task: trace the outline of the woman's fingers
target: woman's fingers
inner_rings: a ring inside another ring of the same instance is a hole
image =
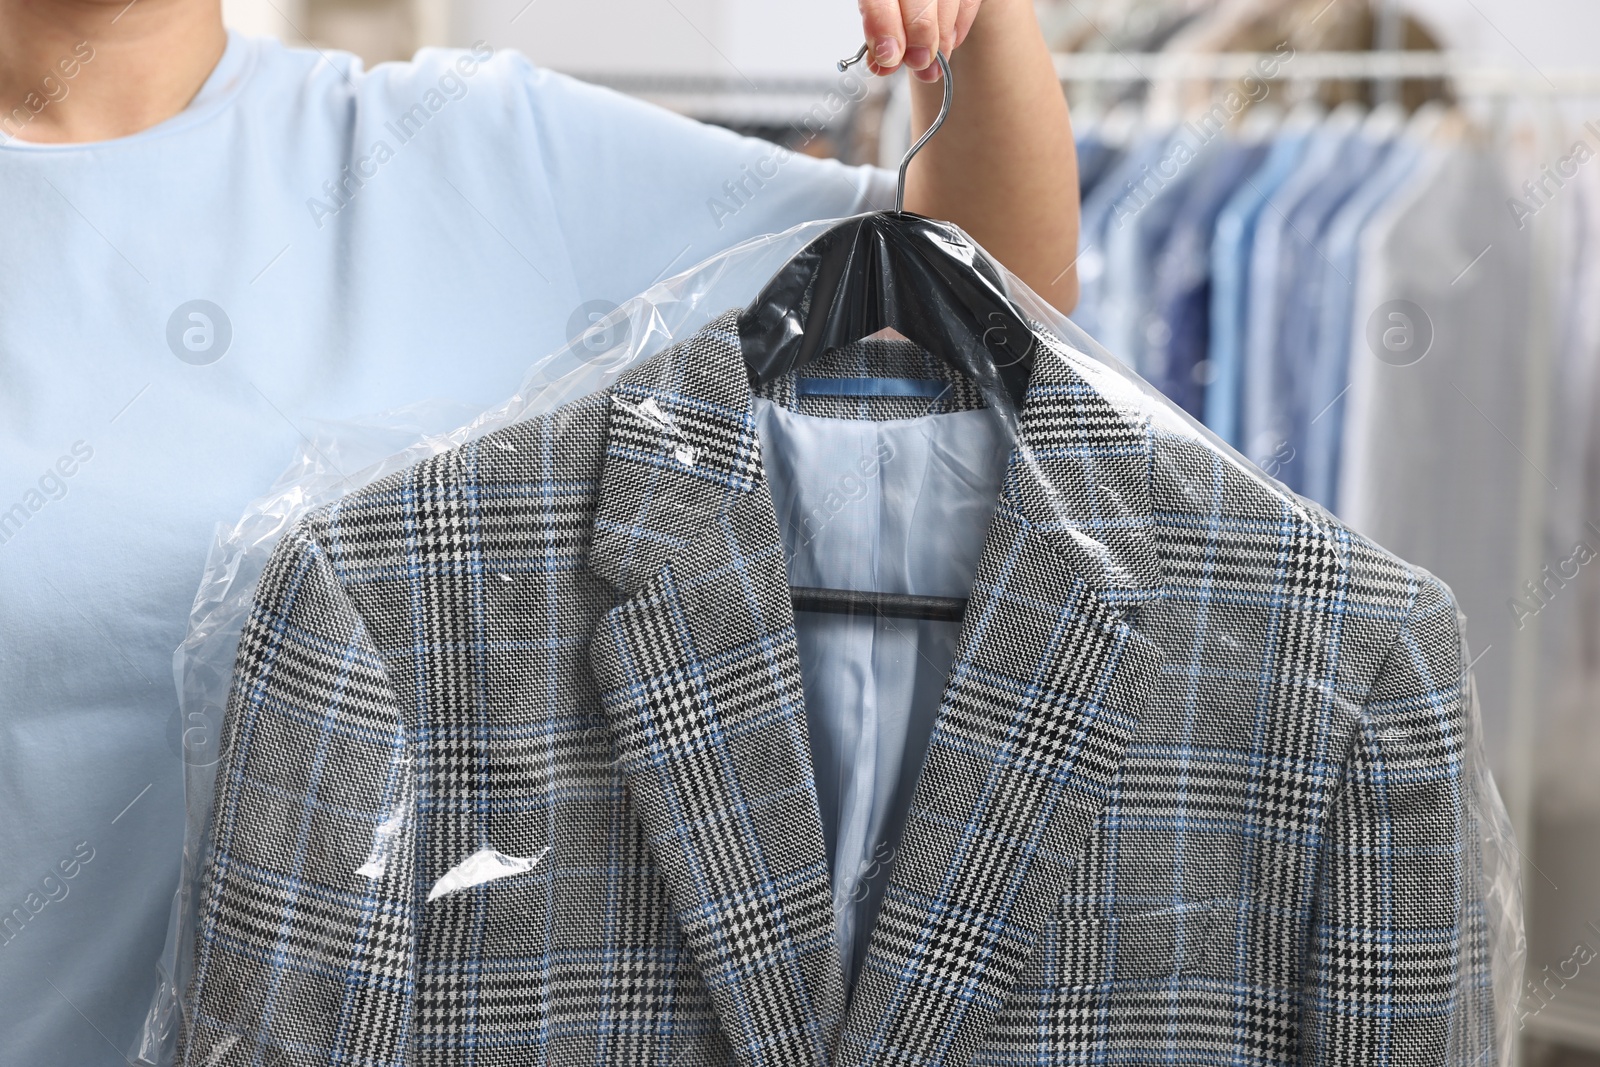
[[[960,0],[955,20],[955,32],[954,39],[951,45],[952,50],[959,47],[965,40],[977,15],[982,0]]]
[[[904,63],[920,81],[937,81],[940,75],[934,52],[943,51],[947,57],[962,41],[970,29],[982,0],[858,0],[865,36],[869,46],[868,67],[876,74],[889,74]]]
[[[900,0],[859,0],[859,8],[863,21],[864,36],[868,46],[869,67],[877,74],[892,72],[901,62],[905,54],[905,28],[901,18]]]
[[[922,81],[932,81],[938,77],[938,69],[934,59],[934,52],[942,47],[941,7],[949,8],[952,24],[956,0],[901,0],[901,13],[906,29],[905,65]]]

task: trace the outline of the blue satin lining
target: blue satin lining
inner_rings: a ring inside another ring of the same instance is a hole
[[[758,398],[754,406],[767,478],[772,491],[793,585],[960,597],[968,595],[1010,451],[1010,439],[990,410],[975,410],[880,422],[805,416]],[[799,613],[795,620],[811,747],[847,980],[854,982],[899,844],[900,833],[955,653],[958,623]]]

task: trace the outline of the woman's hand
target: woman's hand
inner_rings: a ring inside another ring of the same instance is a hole
[[[911,97],[914,135],[929,127],[944,99],[940,80],[934,49],[943,50],[950,61],[955,88],[948,120],[911,164],[907,179],[905,209],[958,224],[1039,294],[1065,312],[1076,304],[1079,213],[1076,159],[1066,101],[1033,9],[1033,0],[860,0],[872,71],[885,74],[905,65],[915,76]]]
[[[931,82],[939,80],[940,71],[934,56],[935,51],[943,51],[947,57],[964,41],[978,13],[982,0],[860,0],[869,67],[876,74],[890,74],[903,64],[921,81]]]

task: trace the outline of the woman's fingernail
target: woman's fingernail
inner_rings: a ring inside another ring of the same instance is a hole
[[[876,61],[885,66],[891,65],[897,60],[899,52],[899,40],[892,36],[882,36],[878,38],[874,53]]]
[[[927,67],[931,60],[930,50],[925,46],[914,46],[907,49],[905,58],[906,64],[914,70],[920,70]]]

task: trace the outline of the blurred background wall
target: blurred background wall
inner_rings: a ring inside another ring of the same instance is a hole
[[[406,57],[422,45],[464,45],[481,38],[496,47],[516,48],[541,64],[564,70],[600,73],[644,71],[720,75],[816,74],[859,39],[856,6],[851,0],[809,0],[802,8],[775,0],[458,0],[224,0],[227,22],[244,31],[280,36],[287,42],[351,50],[372,62]],[[1524,65],[1581,66],[1594,64],[1600,44],[1600,4],[1591,0],[1408,0],[1403,6],[1421,16],[1454,51]]]

